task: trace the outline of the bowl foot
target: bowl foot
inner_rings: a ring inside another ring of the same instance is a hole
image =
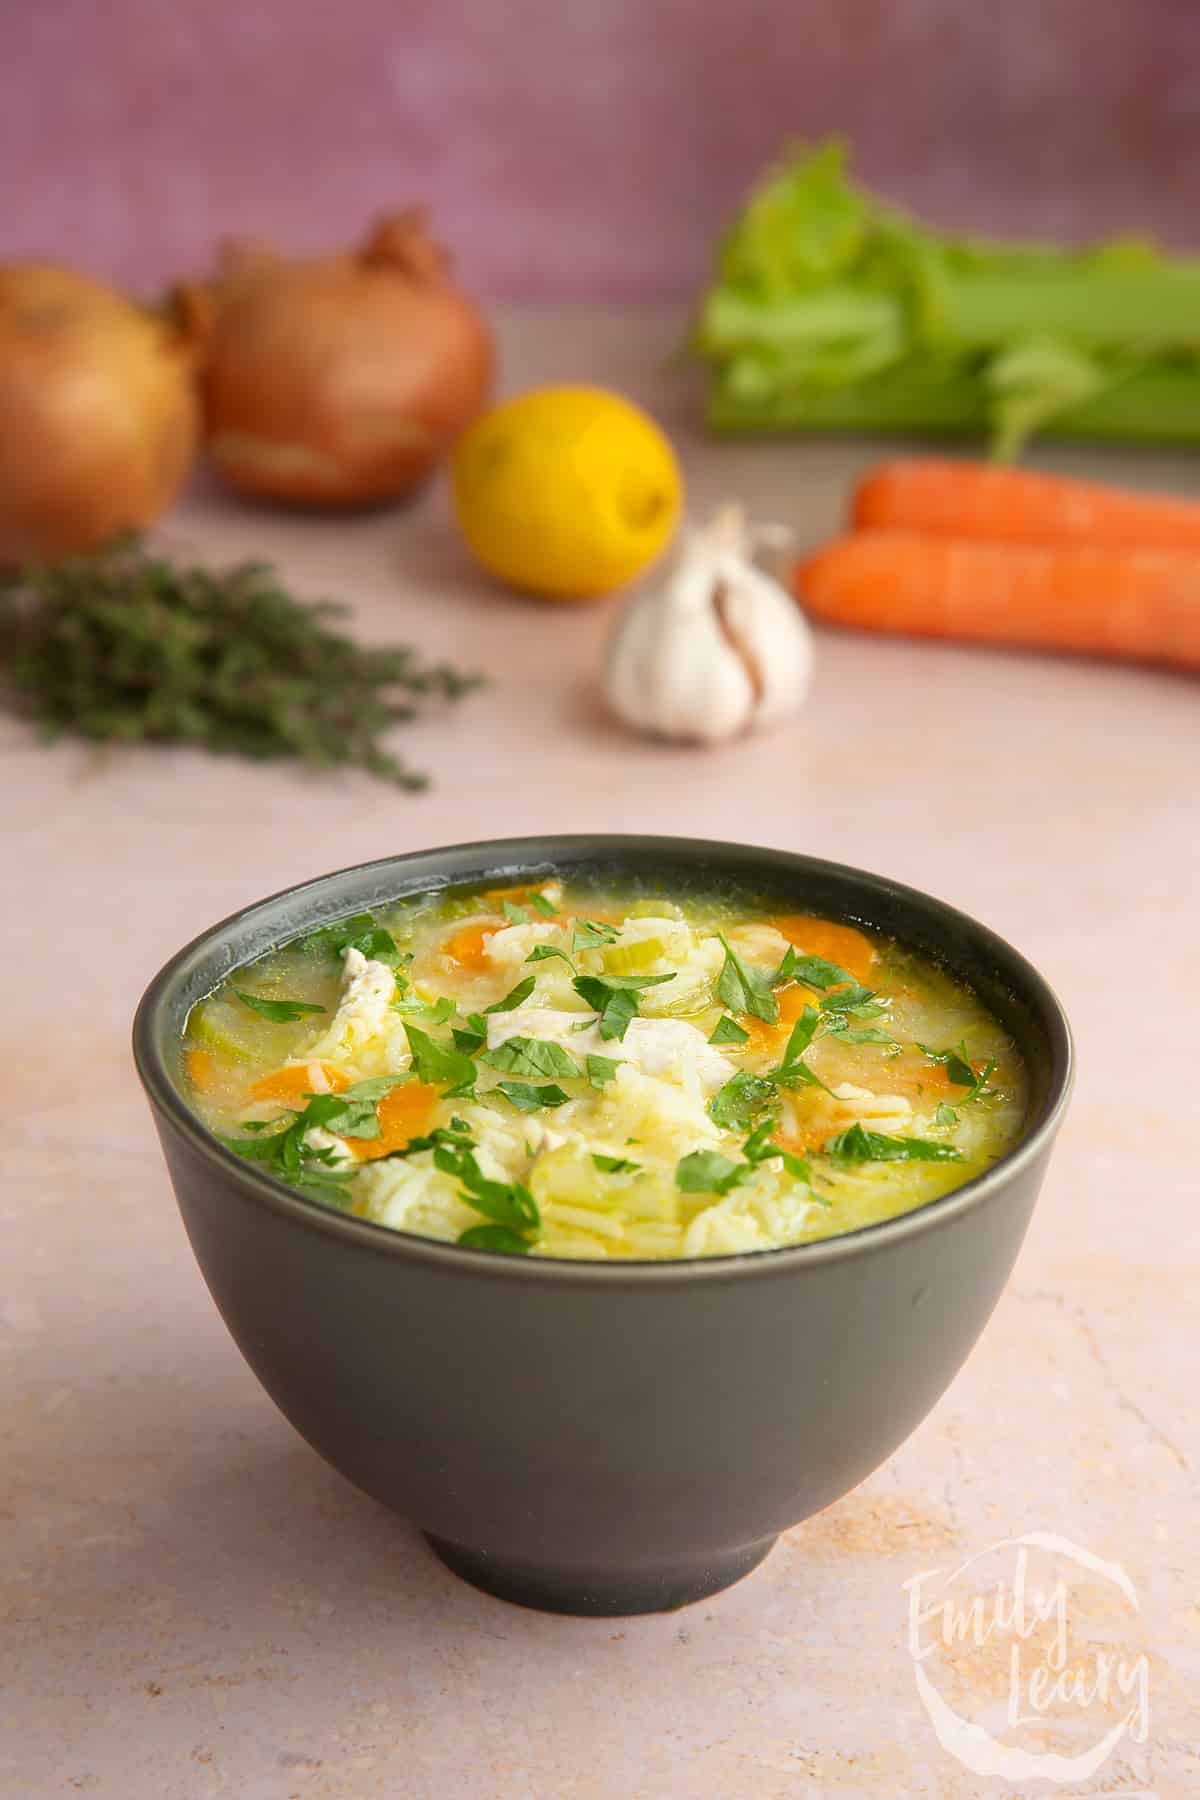
[[[509,1560],[426,1533],[430,1546],[451,1571],[489,1594],[533,1609],[582,1616],[620,1616],[672,1610],[717,1594],[753,1570],[767,1555],[777,1539],[771,1536],[735,1550],[647,1568],[594,1570]]]

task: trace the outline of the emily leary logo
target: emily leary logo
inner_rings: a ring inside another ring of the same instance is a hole
[[[994,1543],[950,1571],[924,1571],[902,1584],[909,1597],[907,1640],[918,1692],[942,1748],[973,1773],[1023,1783],[1038,1779],[1063,1786],[1095,1775],[1123,1744],[1145,1744],[1150,1724],[1149,1663],[1146,1654],[1129,1655],[1119,1641],[1120,1621],[1138,1613],[1137,1592],[1124,1569],[1054,1534],[1036,1532]],[[1106,1619],[1102,1642],[1078,1635],[1076,1614],[1096,1611],[1098,1599]],[[961,1681],[938,1683],[938,1669],[961,1672]],[[946,1696],[945,1686],[955,1687],[955,1704]]]

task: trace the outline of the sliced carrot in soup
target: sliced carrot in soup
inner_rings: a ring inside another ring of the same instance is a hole
[[[347,1145],[360,1160],[376,1159],[403,1147],[414,1137],[426,1135],[433,1125],[440,1096],[435,1088],[419,1081],[410,1081],[392,1089],[379,1100],[377,1111],[380,1127],[380,1136],[372,1139],[345,1139]]]
[[[490,939],[497,931],[503,928],[501,921],[492,921],[468,925],[453,935],[442,947],[443,954],[460,968],[467,971],[478,973],[486,971],[490,966],[487,954],[487,946]]]
[[[212,1051],[199,1048],[193,1048],[186,1051],[185,1064],[188,1076],[194,1087],[203,1092],[209,1092],[219,1084],[220,1073],[216,1057]]]
[[[740,1014],[738,1022],[749,1035],[748,1048],[755,1050],[782,1048],[792,1027],[801,1016],[806,1005],[818,1006],[819,1000],[813,990],[801,984],[794,983],[775,991],[779,1009],[778,1023],[769,1024],[750,1014]]]
[[[325,1063],[312,1064],[306,1063],[286,1066],[259,1080],[249,1089],[249,1098],[260,1101],[299,1102],[306,1095],[320,1090],[320,1084],[313,1081],[313,1069],[318,1069],[323,1076],[328,1091],[339,1092],[347,1086],[346,1078],[334,1067]]]
[[[784,915],[767,921],[799,951],[837,964],[860,982],[867,983],[877,956],[876,949],[864,933],[851,926],[804,915]]]

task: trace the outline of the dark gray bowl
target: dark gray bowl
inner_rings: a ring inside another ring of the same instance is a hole
[[[671,1608],[717,1592],[759,1563],[778,1534],[852,1489],[912,1431],[955,1375],[990,1314],[1020,1248],[1072,1080],[1069,1027],[1049,987],[1019,954],[985,928],[940,902],[882,878],[803,856],[711,842],[640,837],[567,837],[494,842],[389,858],[313,881],[249,908],[197,938],[153,980],[137,1012],[133,1044],[189,1237],[210,1290],[241,1351],[277,1405],[317,1452],[366,1492],[420,1526],[449,1567],[490,1592],[534,1607],[612,1615]],[[745,884],[799,909],[877,926],[964,976],[1011,1029],[1031,1070],[1032,1104],[1025,1138],[987,1174],[907,1216],[827,1241],[766,1253],[688,1261],[611,1264],[517,1258],[458,1248],[343,1216],[295,1194],[223,1148],[188,1110],[175,1085],[186,1011],[236,966],[316,924],[431,886],[553,871],[662,877],[684,885]]]

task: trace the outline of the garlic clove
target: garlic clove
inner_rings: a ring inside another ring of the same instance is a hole
[[[753,564],[740,512],[726,507],[702,531],[688,531],[667,585],[640,594],[618,620],[609,646],[606,691],[614,711],[635,728],[670,739],[713,744],[773,722],[799,708],[812,680],[812,646],[808,626],[788,593]]]

